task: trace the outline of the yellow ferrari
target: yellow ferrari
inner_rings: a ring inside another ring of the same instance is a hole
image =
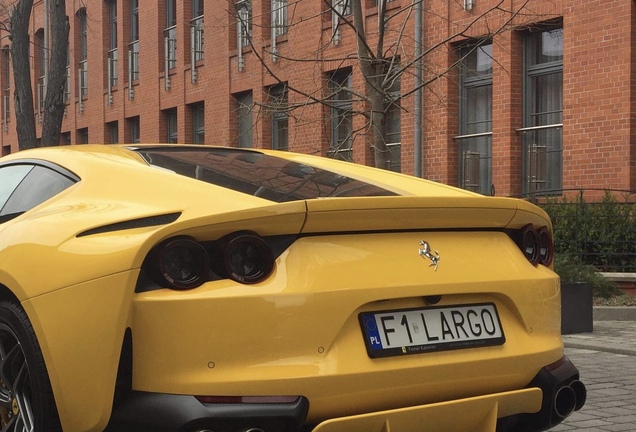
[[[35,149],[0,158],[0,430],[22,432],[145,432],[301,432],[538,431],[552,427],[585,404],[586,391],[575,366],[565,357],[560,332],[560,293],[558,276],[552,271],[552,226],[545,212],[522,200],[483,196],[425,180],[325,158],[275,151],[184,145],[91,145]]]

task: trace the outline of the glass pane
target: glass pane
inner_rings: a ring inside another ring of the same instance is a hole
[[[130,4],[131,10],[131,41],[139,41],[139,32],[138,9],[138,0],[131,0]]]
[[[562,123],[562,110],[563,88],[562,84],[563,78],[562,72],[555,72],[557,73],[545,74],[532,78],[532,87],[534,90],[534,102],[533,111],[531,114],[531,126],[558,124]]]
[[[15,165],[6,167],[0,168],[0,209],[2,209],[7,201],[18,185],[26,176],[33,167],[32,165]]]
[[[251,108],[252,110],[252,95],[251,92],[237,97],[238,109],[238,141],[239,147],[246,148],[250,148],[253,146],[252,137],[253,130],[252,115]]]
[[[465,125],[462,134],[472,134],[492,131],[492,84],[472,87],[466,89],[467,98],[466,102],[465,119]]]
[[[529,57],[529,65],[535,65],[549,63],[563,60],[563,29],[560,28],[533,34],[532,33],[529,48],[532,54]]]
[[[208,183],[276,202],[344,196],[390,196],[396,194],[377,186],[315,167],[264,154],[254,151],[243,151],[219,148],[201,149],[161,148],[142,148],[137,151],[150,165],[166,168],[180,174]]]
[[[471,77],[477,77],[492,74],[493,59],[492,58],[492,44],[487,44],[475,48],[471,48],[464,60],[463,63],[465,74],[464,79]]]
[[[461,158],[460,169],[460,181],[463,188],[487,195],[491,193],[492,177],[492,136],[483,136],[479,137],[467,138],[461,140],[460,149]]]
[[[286,114],[281,116],[275,116],[274,118],[273,125],[272,148],[278,150],[288,150],[288,118]]]
[[[68,178],[51,169],[40,166],[35,166],[19,185],[6,203],[2,211],[3,214],[12,214],[27,211],[52,197],[72,185],[74,182]]]

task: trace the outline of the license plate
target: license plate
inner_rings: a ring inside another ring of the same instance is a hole
[[[505,344],[505,337],[496,307],[493,303],[435,307],[361,313],[359,316],[369,357],[374,358],[478,347],[500,345]]]

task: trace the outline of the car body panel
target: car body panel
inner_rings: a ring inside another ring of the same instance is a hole
[[[496,392],[522,387],[538,372],[526,366],[532,364],[550,364],[563,356],[563,349],[558,333],[560,327],[558,278],[546,267],[540,277],[505,234],[424,232],[379,234],[333,235],[300,238],[277,261],[275,274],[265,282],[247,287],[224,281],[211,282],[184,295],[168,291],[155,291],[136,295],[132,325],[138,337],[133,349],[135,362],[148,366],[135,375],[134,387],[143,391],[203,394],[211,388],[219,394],[303,394],[311,399],[310,420],[319,420],[358,410],[374,410],[373,402],[391,399],[398,405],[408,400],[432,404],[431,394],[442,399],[458,392],[456,384],[462,382],[466,398],[480,391]],[[382,359],[368,359],[357,315],[363,311],[386,310],[427,306],[424,296],[443,293],[443,305],[495,302],[505,327],[506,345],[463,350],[460,357],[453,351],[406,356],[397,360],[400,366]],[[439,249],[442,257],[437,272],[418,254],[419,240],[424,238]],[[345,395],[335,396],[328,390],[333,387],[356,389]],[[455,377],[443,373],[454,364]],[[269,354],[273,350],[280,358],[274,362]],[[509,371],[509,377],[500,377],[501,370]],[[396,379],[396,368],[406,372]],[[368,272],[368,268],[385,269],[380,272]],[[175,371],[169,375],[160,373],[166,369]],[[158,353],[162,362],[151,361]],[[156,333],[162,334],[162,339],[151,338]],[[517,359],[520,350],[528,355]],[[194,353],[185,358],[181,353]],[[518,256],[506,256],[511,251]],[[225,337],[232,333],[231,342]]]
[[[129,324],[133,292],[130,287],[134,285],[138,272],[128,271],[97,279],[29,299],[22,303],[38,336],[53,388],[60,417],[64,431],[103,431],[111,412],[117,370],[124,332]]]
[[[426,431],[434,432],[457,431],[488,432],[495,432],[498,418],[517,414],[525,412],[530,413],[538,411],[541,405],[541,391],[535,388],[463,399],[447,402],[378,412],[328,420],[319,425],[313,432],[350,432],[354,430],[369,432],[383,432],[395,430],[401,432],[418,432],[422,430],[422,425],[426,425]]]
[[[308,422],[321,423],[318,432],[337,432],[357,424],[392,422],[410,431],[417,420],[433,418],[448,410],[462,409],[490,424],[497,416],[537,411],[537,388],[522,390],[543,367],[561,359],[559,278],[550,267],[529,262],[507,232],[529,226],[552,228],[548,216],[540,208],[520,200],[484,196],[422,179],[328,159],[283,152],[261,151],[291,161],[313,165],[379,186],[402,196],[335,197],[277,203],[153,167],[125,146],[90,145],[79,148],[50,148],[23,152],[3,158],[0,165],[26,160],[41,160],[60,165],[82,180],[27,212],[0,225],[0,284],[21,302],[32,323],[48,369],[64,431],[103,431],[110,419],[122,345],[127,328],[133,333],[133,391],[179,395],[229,396],[296,395],[310,399]],[[192,290],[157,289],[145,292],[134,292],[148,251],[167,238],[187,236],[203,243],[243,230],[262,236],[292,235],[298,238],[277,257],[272,275],[251,286],[228,279],[212,280]],[[503,345],[372,359],[368,354],[359,320],[362,312],[487,303],[495,304],[506,336]],[[425,241],[439,258],[437,266],[419,249]],[[363,423],[352,423],[351,416],[363,416]]]

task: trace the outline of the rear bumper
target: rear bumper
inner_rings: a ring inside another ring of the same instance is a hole
[[[296,432],[303,431],[324,432],[349,432],[353,431],[382,432],[389,429],[404,432],[420,432],[423,423],[427,425],[427,431],[471,431],[480,432],[527,431],[542,431],[559,423],[567,416],[584,405],[586,394],[585,386],[580,382],[578,369],[565,357],[558,362],[543,368],[525,389],[438,403],[377,412],[327,420],[314,427],[304,425],[309,408],[309,401],[301,396],[294,403],[267,404],[202,404],[193,396],[174,395],[139,392],[133,392],[114,412],[110,423],[105,432],[198,432],[203,431],[226,432]]]
[[[235,404],[202,404],[193,396],[138,392],[132,392],[128,398],[114,410],[111,420],[104,432],[201,432],[205,431],[224,432],[246,432],[250,431],[295,432],[300,430],[308,412],[309,404],[306,398],[300,396],[294,403],[285,403],[267,404],[263,403]]]

